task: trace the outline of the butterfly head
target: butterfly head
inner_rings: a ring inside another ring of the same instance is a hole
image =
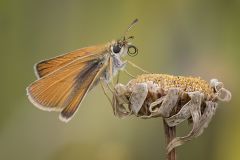
[[[125,32],[124,33],[121,39],[117,40],[118,41],[113,41],[110,46],[111,51],[111,55],[118,55],[122,56],[127,54],[132,57],[137,55],[138,54],[138,50],[137,47],[136,47],[129,42],[129,40],[133,39],[135,37],[133,36],[126,36],[128,32],[138,21],[138,19],[135,19],[129,26]]]
[[[138,50],[137,47],[136,47],[129,42],[129,40],[134,38],[135,37],[131,36],[127,38],[123,37],[125,38],[122,39],[115,41],[112,42],[110,46],[111,54],[114,55],[118,55],[123,56],[127,54],[132,57],[137,55],[138,54]]]

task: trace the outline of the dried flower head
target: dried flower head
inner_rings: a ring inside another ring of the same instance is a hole
[[[208,83],[200,78],[192,77],[175,76],[163,74],[143,74],[132,80],[126,85],[118,84],[115,87],[115,91],[113,101],[113,107],[115,115],[119,117],[125,117],[130,115],[134,115],[138,117],[144,118],[163,117],[169,127],[180,125],[179,124],[186,120],[192,121],[193,125],[192,129],[189,134],[183,137],[175,137],[168,145],[167,151],[170,152],[174,148],[183,144],[183,143],[201,135],[203,131],[208,125],[212,118],[216,110],[218,100],[219,101],[230,101],[231,97],[231,93],[223,87],[223,83],[218,81],[217,79],[213,79]]]

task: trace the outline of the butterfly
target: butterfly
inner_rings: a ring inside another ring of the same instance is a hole
[[[50,111],[56,111],[60,112],[59,119],[65,122],[67,122],[73,117],[87,93],[90,90],[100,82],[98,81],[103,81],[108,84],[116,74],[125,67],[126,63],[127,62],[120,59],[127,54],[132,56],[138,53],[137,48],[128,41],[134,37],[131,36],[126,38],[125,34],[121,39],[120,39],[109,42],[105,44],[86,47],[46,60],[41,61],[34,66],[35,72],[38,79],[29,85],[26,90],[27,90],[28,99],[37,107],[43,110]],[[125,33],[138,21],[136,18],[130,25]]]

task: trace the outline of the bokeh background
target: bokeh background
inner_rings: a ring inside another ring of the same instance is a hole
[[[1,74],[0,81],[0,104],[1,108],[0,115],[0,160],[57,160],[74,159],[109,160],[144,160],[148,159],[155,160],[164,159],[165,148],[162,121],[161,119],[143,120],[133,117],[121,120],[113,116],[111,107],[99,86],[88,94],[74,118],[67,124],[58,121],[58,113],[41,111],[33,106],[27,99],[25,88],[36,79],[33,70],[34,63],[70,51],[83,47],[100,43],[104,43],[121,36],[124,31],[133,19],[139,18],[139,22],[129,33],[135,36],[133,43],[139,48],[139,54],[135,57],[125,57],[148,70],[157,73],[167,73],[177,75],[187,75],[200,76],[208,81],[212,78],[217,78],[224,82],[226,88],[232,92],[233,97],[231,103],[221,103],[213,120],[202,136],[178,148],[177,152],[179,160],[188,160],[192,159],[199,160],[235,160],[240,159],[240,119],[239,76],[240,58],[240,2],[236,0],[191,0],[151,1],[127,0],[123,1],[101,0],[68,0],[38,0],[0,0],[0,70]],[[190,128],[184,123],[178,129],[178,135],[186,134]],[[122,75],[121,82],[127,82],[129,77]],[[140,73],[128,66],[129,71],[134,74]]]

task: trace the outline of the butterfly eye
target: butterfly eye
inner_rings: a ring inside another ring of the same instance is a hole
[[[113,52],[115,53],[119,53],[120,52],[122,47],[118,44],[116,45],[114,45],[112,49]]]

